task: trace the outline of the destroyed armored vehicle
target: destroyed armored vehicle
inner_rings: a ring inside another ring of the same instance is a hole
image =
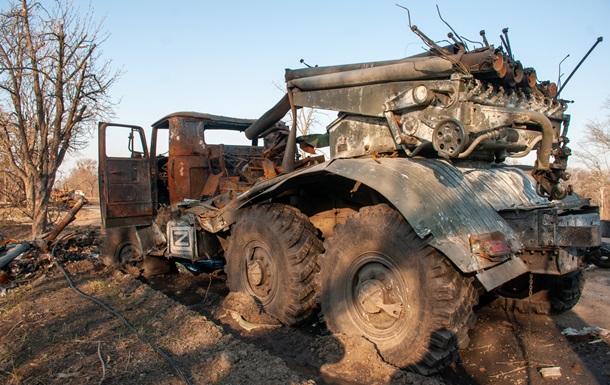
[[[456,359],[458,348],[468,345],[468,331],[476,325],[473,308],[484,291],[497,296],[497,303],[509,309],[545,313],[570,309],[578,302],[584,283],[579,267],[586,250],[600,245],[598,208],[571,192],[566,171],[569,115],[552,82],[538,82],[535,71],[514,60],[510,52],[488,45],[468,51],[461,43],[439,48],[413,27],[431,47],[427,52],[401,60],[286,70],[287,95],[256,122],[198,113],[173,113],[153,124],[150,150],[141,127],[100,123],[100,177],[101,207],[107,233],[106,254],[115,265],[181,261],[192,269],[224,267],[231,291],[243,291],[257,298],[267,312],[288,326],[305,322],[321,310],[329,331],[363,336],[375,344],[386,362],[426,374],[433,373]],[[291,109],[293,118],[302,106],[337,111],[339,117],[328,126],[326,135],[297,137],[296,118],[289,127],[280,121]],[[252,145],[212,144],[209,134],[221,129],[245,132]],[[318,156],[300,158],[297,144],[309,149],[326,144],[330,147],[330,161]],[[536,153],[533,168],[506,164],[505,159],[522,157]],[[109,138],[127,137],[125,145],[117,146]],[[118,146],[129,150],[123,155],[112,155]]]

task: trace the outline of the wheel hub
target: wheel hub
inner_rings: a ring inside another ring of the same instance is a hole
[[[358,293],[358,301],[362,306],[365,311],[372,314],[381,312],[381,306],[379,306],[383,304],[383,284],[379,281],[374,279],[366,281],[362,284]]]
[[[138,248],[131,244],[127,244],[122,247],[119,252],[119,261],[122,263],[129,263],[142,261],[142,258]]]
[[[250,261],[247,268],[248,280],[249,281],[251,285],[260,285],[263,281],[263,269],[259,261]]]
[[[248,284],[254,295],[262,299],[270,295],[274,289],[275,283],[274,285],[275,278],[273,277],[275,270],[275,264],[270,254],[265,248],[260,245],[255,245],[246,252],[246,276]]]
[[[375,316],[385,318],[387,314],[394,319],[398,319],[401,315],[403,309],[403,305],[400,294],[392,281],[390,277],[391,272],[384,266],[377,264],[371,264],[364,267],[358,274],[358,282],[355,288],[355,298],[357,302],[368,316],[368,318]]]

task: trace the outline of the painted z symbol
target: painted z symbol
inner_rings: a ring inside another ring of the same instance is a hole
[[[188,237],[188,231],[180,230],[176,231],[175,229],[173,233],[174,235],[174,244],[177,246],[181,247],[185,247],[189,246],[190,243]]]

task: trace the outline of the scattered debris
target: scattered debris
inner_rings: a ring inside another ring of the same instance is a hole
[[[239,325],[241,327],[247,331],[249,332],[255,329],[264,328],[278,328],[282,326],[281,324],[258,324],[249,322],[245,320],[244,319],[239,313],[233,311],[229,311],[232,317]]]
[[[562,330],[561,334],[568,338],[576,340],[580,340],[588,338],[595,338],[599,337],[604,338],[610,338],[610,330],[609,330],[595,326],[591,326],[589,327],[585,327],[579,330],[569,327]],[[595,343],[599,341],[598,340],[591,342],[591,343]]]
[[[559,367],[547,367],[545,368],[541,368],[539,371],[543,378],[548,379],[552,379],[561,378],[562,374],[561,373],[561,368]]]
[[[82,190],[58,189],[54,188],[51,193],[51,203],[58,205],[64,205],[69,208],[71,208],[75,206],[79,200],[84,199],[84,205],[89,203],[85,196],[85,194]]]
[[[6,238],[0,235],[0,269],[5,268],[6,271],[0,271],[0,283],[4,285],[15,279],[26,281],[33,277],[35,272],[42,269],[47,270],[53,266],[48,252],[48,248],[61,232],[74,220],[76,215],[86,202],[86,198],[80,197],[72,208],[56,226],[52,231],[46,233],[35,239],[26,241]],[[78,233],[76,233],[67,241],[66,245],[67,251],[84,250],[83,246],[93,246],[96,238],[96,231],[98,234],[100,230],[90,229],[87,233],[85,228],[80,228]]]
[[[21,242],[19,243],[11,244],[7,245],[7,250],[5,254],[0,257],[0,269],[6,265],[12,261],[30,248],[30,244],[26,242]]]

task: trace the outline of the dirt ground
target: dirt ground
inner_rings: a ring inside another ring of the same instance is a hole
[[[184,269],[178,274],[158,276],[146,279],[107,268],[100,262],[99,206],[85,206],[64,233],[77,232],[57,247],[56,256],[80,290],[103,301],[121,314],[140,333],[166,353],[192,384],[431,384],[610,384],[610,337],[595,329],[588,335],[565,336],[560,333],[569,327],[578,332],[593,325],[610,331],[610,271],[591,267],[585,271],[587,282],[582,299],[574,309],[558,316],[514,314],[482,304],[476,309],[477,325],[471,334],[471,345],[460,352],[460,362],[435,377],[425,377],[399,370],[384,362],[377,354],[374,346],[362,338],[329,334],[321,323],[315,322],[296,328],[280,327],[274,319],[261,313],[248,297],[228,292],[223,273],[193,275]],[[50,253],[29,253],[7,266],[14,279],[0,286],[0,384],[180,384],[185,382],[164,359],[129,330],[122,321],[96,304],[76,294],[53,262]],[[6,221],[0,224],[0,232],[6,237],[23,237],[28,226]],[[540,370],[557,366],[562,376],[555,379],[543,378]]]

